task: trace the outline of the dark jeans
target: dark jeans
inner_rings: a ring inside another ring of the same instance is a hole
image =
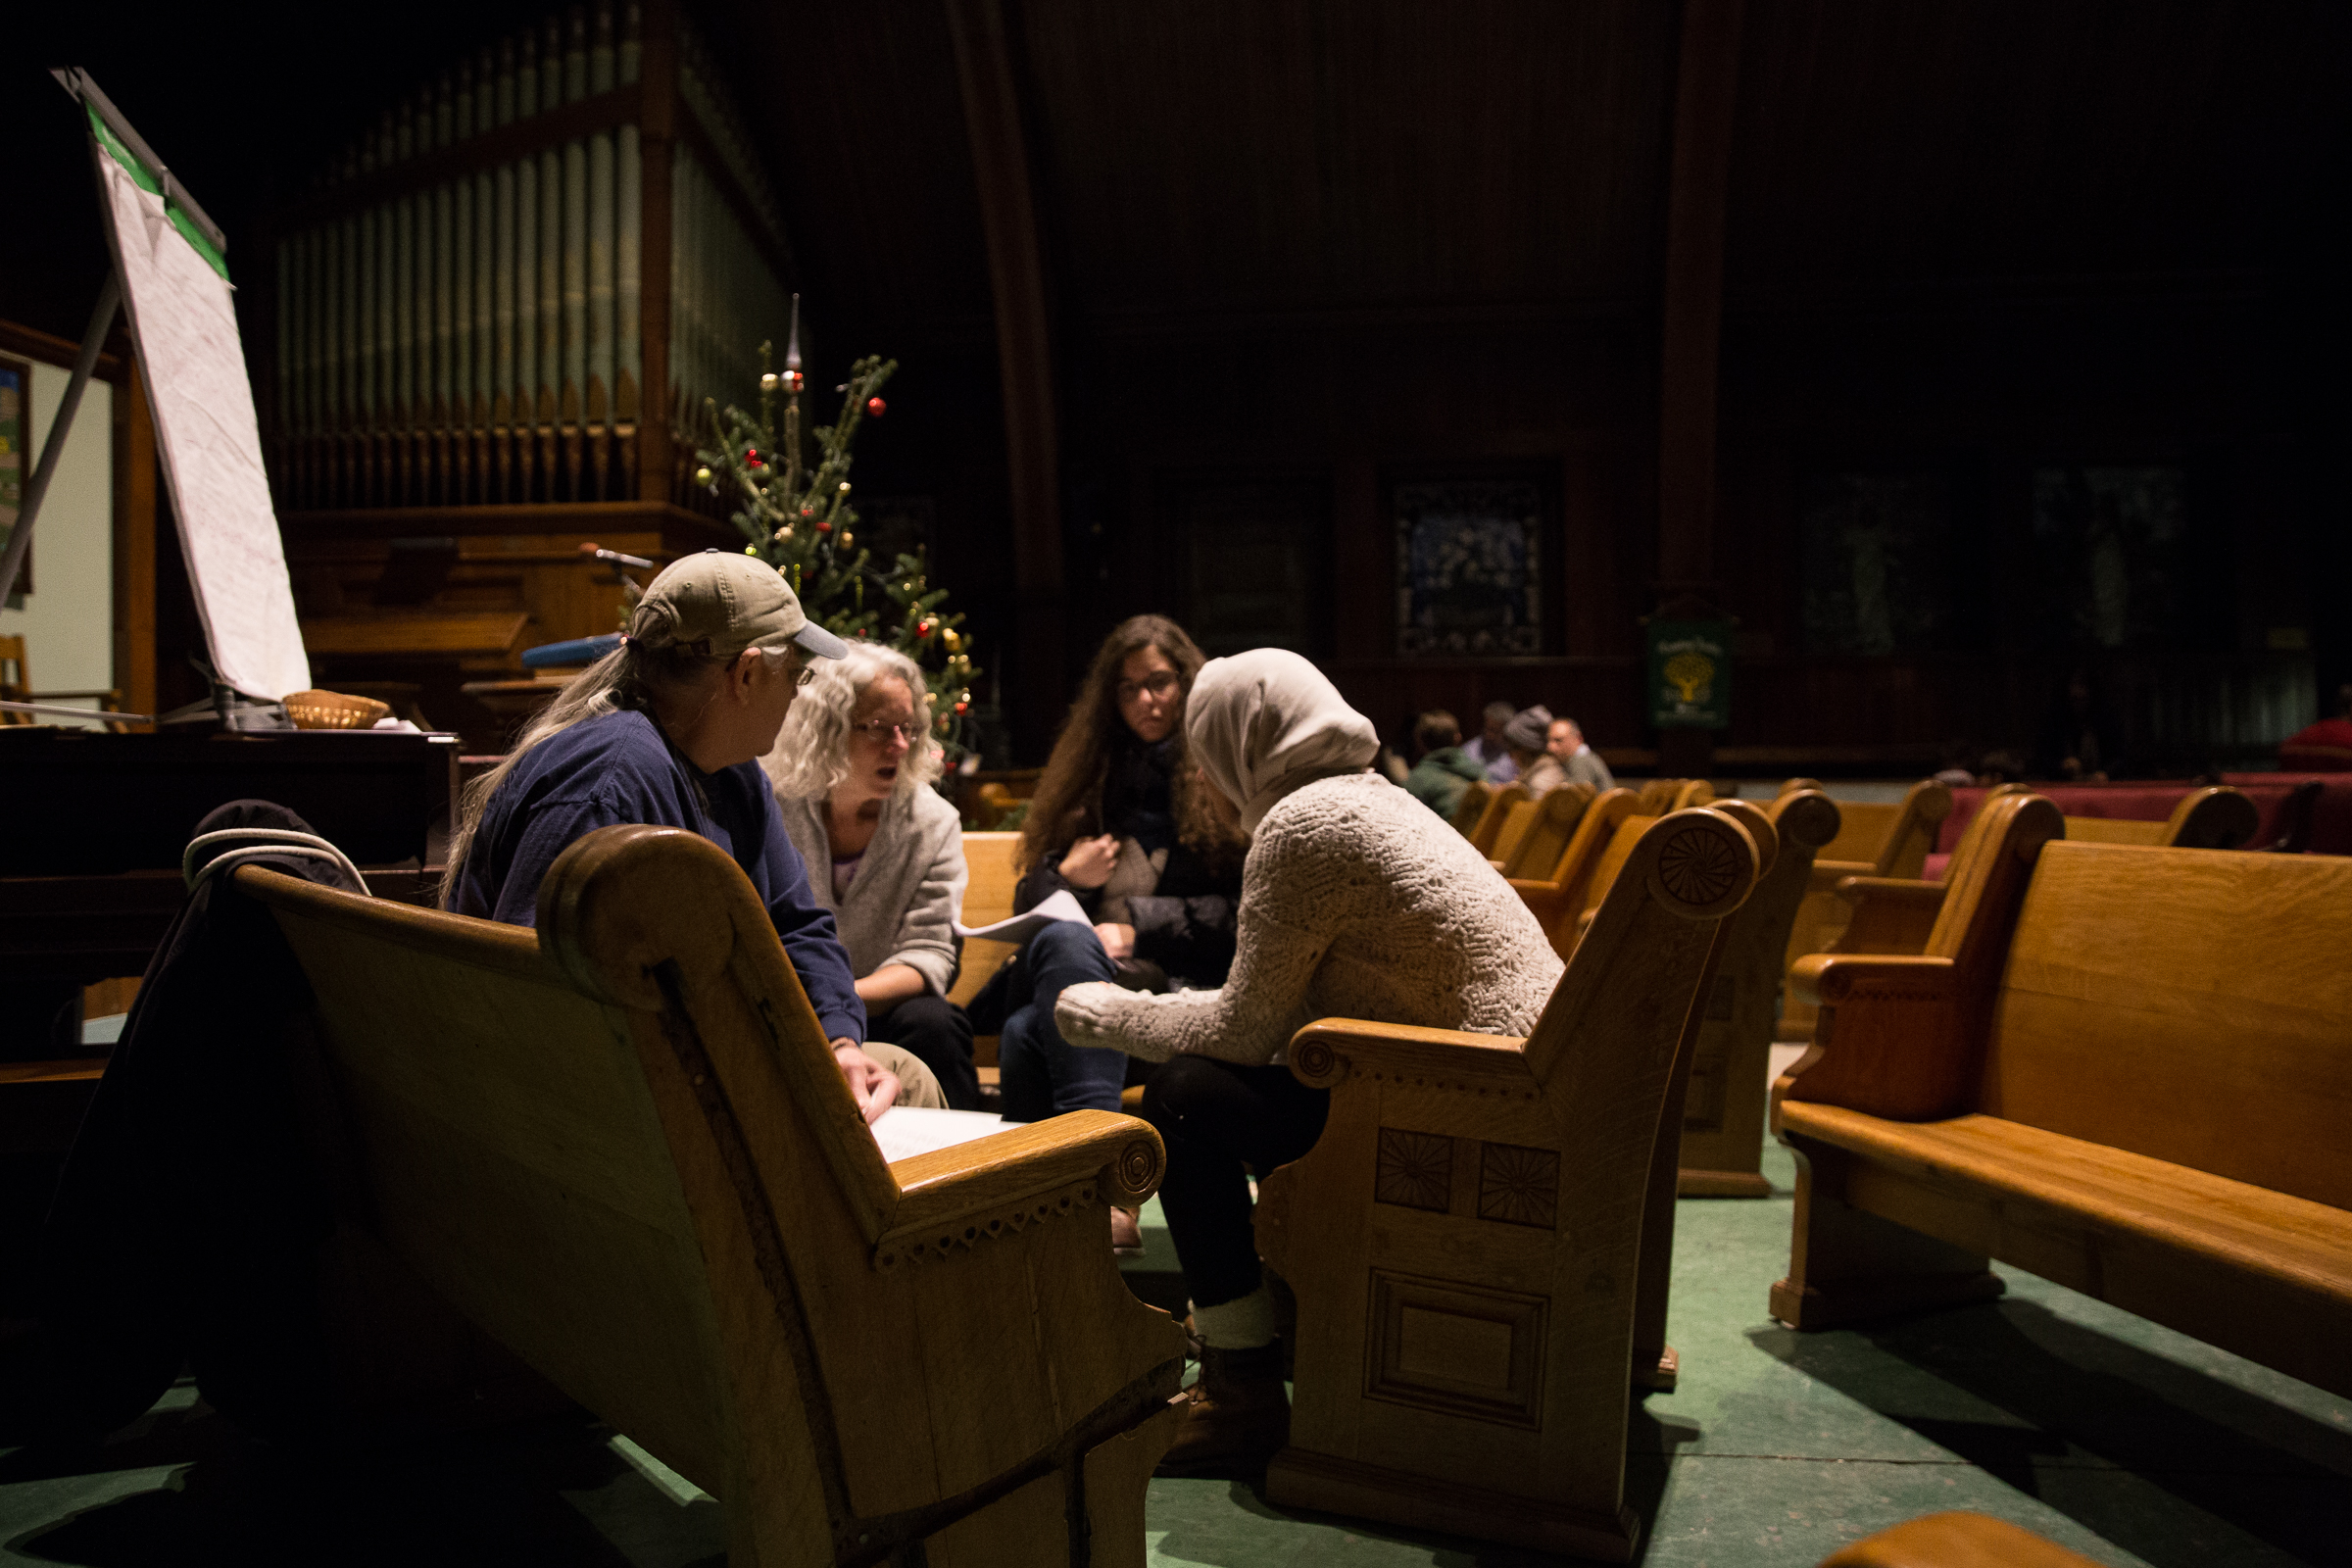
[[[1006,1121],[1032,1122],[1081,1108],[1118,1110],[1128,1057],[1114,1049],[1068,1045],[1054,1023],[1054,1006],[1063,989],[1080,982],[1112,980],[1115,966],[1091,927],[1074,922],[1057,922],[1034,936],[1019,955],[1006,1001],[1006,1018],[1000,1037],[1002,1113]]]
[[[937,1079],[950,1107],[960,1110],[981,1109],[973,1052],[973,1028],[962,1008],[928,991],[898,1003],[882,1017],[869,1020],[867,1039],[900,1046],[921,1060]]]
[[[1213,1306],[1239,1298],[1257,1289],[1262,1277],[1252,1227],[1248,1172],[1262,1176],[1311,1151],[1329,1115],[1329,1093],[1300,1084],[1286,1066],[1245,1067],[1202,1056],[1180,1055],[1157,1067],[1144,1091],[1142,1115],[1162,1135],[1168,1162],[1158,1195],[1195,1306]]]

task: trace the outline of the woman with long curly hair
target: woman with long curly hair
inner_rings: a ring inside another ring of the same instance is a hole
[[[1183,629],[1160,615],[1138,615],[1118,625],[1097,652],[1069,711],[1025,818],[1015,863],[1023,871],[1014,906],[1024,911],[1062,890],[1075,896],[1095,924],[1060,923],[1033,937],[1000,982],[1004,1017],[1000,1053],[1004,1116],[1029,1121],[1080,1108],[1117,1109],[1127,1064],[1122,1053],[1067,1045],[1054,1025],[1054,1004],[1066,985],[1113,979],[1139,989],[1162,991],[1219,986],[1231,964],[1245,840],[1229,805],[1200,778],[1185,750],[1184,712],[1190,686],[1204,658]]]

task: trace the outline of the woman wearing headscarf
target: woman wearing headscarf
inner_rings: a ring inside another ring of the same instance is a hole
[[[1063,990],[1054,1013],[1063,1037],[1162,1063],[1144,1092],[1144,1114],[1161,1133],[1169,1157],[1159,1196],[1191,1293],[1195,1330],[1203,1343],[1202,1371],[1161,1473],[1252,1475],[1288,1438],[1288,1409],[1272,1306],[1254,1248],[1248,1172],[1264,1174],[1312,1149],[1328,1112],[1328,1093],[1301,1086],[1282,1063],[1287,1041],[1305,1023],[1328,1015],[1524,1037],[1533,1027],[1563,968],[1532,913],[1460,834],[1368,769],[1379,745],[1373,728],[1304,658],[1274,649],[1209,662],[1195,679],[1186,727],[1192,757],[1253,836],[1244,870],[1236,960],[1223,987],[1154,997],[1094,982]]]

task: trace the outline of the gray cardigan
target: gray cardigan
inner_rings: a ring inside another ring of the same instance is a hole
[[[880,822],[844,901],[837,905],[832,891],[831,857],[824,800],[779,798],[779,808],[789,836],[808,866],[810,890],[817,904],[835,912],[840,940],[849,953],[855,974],[862,979],[888,963],[905,963],[922,974],[930,991],[943,996],[954,987],[957,958],[953,925],[959,912],[968,875],[960,842],[961,824],[956,809],[929,787],[895,795],[885,803]]]

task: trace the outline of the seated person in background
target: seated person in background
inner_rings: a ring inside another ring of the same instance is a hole
[[[1537,705],[1515,713],[1504,729],[1504,737],[1516,765],[1516,780],[1537,798],[1569,781],[1563,762],[1547,750],[1553,718],[1546,708]]]
[[[2027,761],[2020,754],[2007,750],[1995,750],[1985,753],[1980,760],[1978,771],[1973,780],[1976,785],[1985,787],[2024,782],[2030,770]]]
[[[1571,718],[1554,718],[1546,729],[1546,753],[1565,769],[1567,782],[1584,782],[1592,785],[1596,795],[1614,787],[1613,775],[1605,763],[1587,743],[1580,726]]]
[[[2338,687],[2335,713],[2300,730],[2280,745],[2278,761],[2281,772],[2352,772],[2352,683]]]
[[[1403,782],[1405,790],[1449,823],[1469,783],[1486,779],[1486,769],[1460,747],[1459,727],[1452,714],[1441,709],[1424,711],[1416,719],[1412,738],[1417,760]]]
[[[1292,1033],[1313,1019],[1334,1015],[1522,1037],[1532,1029],[1563,971],[1536,917],[1464,837],[1366,770],[1378,745],[1372,727],[1307,660],[1284,650],[1259,650],[1206,663],[1196,682],[1186,725],[1194,758],[1253,836],[1244,870],[1238,954],[1222,988],[1152,997],[1095,982],[1065,988],[1055,1009],[1062,1037],[1162,1062],[1144,1090],[1144,1113],[1164,1138],[1168,1162],[1159,1195],[1190,1291],[1203,1367],[1160,1474],[1252,1475],[1287,1439],[1289,1415],[1273,1311],[1255,1249],[1248,1172],[1267,1173],[1312,1149],[1328,1114],[1328,1093],[1300,1085],[1281,1063]]]
[[[1482,712],[1483,732],[1464,746],[1465,753],[1485,769],[1487,781],[1500,786],[1515,781],[1518,776],[1518,764],[1505,737],[1505,729],[1516,711],[1509,703],[1498,701],[1487,704]]]
[[[838,660],[822,662],[787,716],[775,746],[764,760],[787,834],[812,875],[813,902],[832,912],[868,1018],[866,1040],[903,1046],[925,1064],[955,1109],[980,1109],[970,1020],[946,998],[955,982],[959,954],[955,929],[967,878],[958,811],[929,786],[940,774],[940,754],[931,737],[930,696],[920,668],[901,652],[855,644]]]
[[[2044,727],[2039,761],[2044,778],[2099,784],[2126,775],[2121,717],[2104,699],[2087,670],[2078,668],[2071,672],[2065,688],[2055,701]]]
[[[592,831],[620,823],[681,827],[710,839],[736,860],[764,904],[862,1113],[870,1123],[894,1102],[944,1104],[935,1081],[913,1056],[886,1045],[863,1051],[866,1015],[831,914],[816,903],[758,760],[771,751],[812,656],[833,659],[848,651],[840,639],[810,622],[776,569],[748,556],[710,551],[672,563],[645,590],[621,646],[577,675],[524,730],[506,759],[466,789],[441,891],[442,906],[461,913],[530,927],[543,875],[566,847]]]
[[[1000,1055],[1004,1115],[1024,1122],[1082,1108],[1118,1109],[1128,1062],[1119,1053],[1067,1044],[1054,1023],[1054,1003],[1068,984],[1116,979],[1152,988],[1219,985],[1231,964],[1245,841],[1188,758],[1182,725],[1188,692],[1203,658],[1184,630],[1163,617],[1143,614],[1120,624],[1099,649],[1067,715],[1025,819],[1014,861],[1024,873],[1015,893],[1015,910],[1030,909],[1059,890],[1072,893],[1097,924],[1059,923],[1036,935],[990,988],[1004,987]]]

